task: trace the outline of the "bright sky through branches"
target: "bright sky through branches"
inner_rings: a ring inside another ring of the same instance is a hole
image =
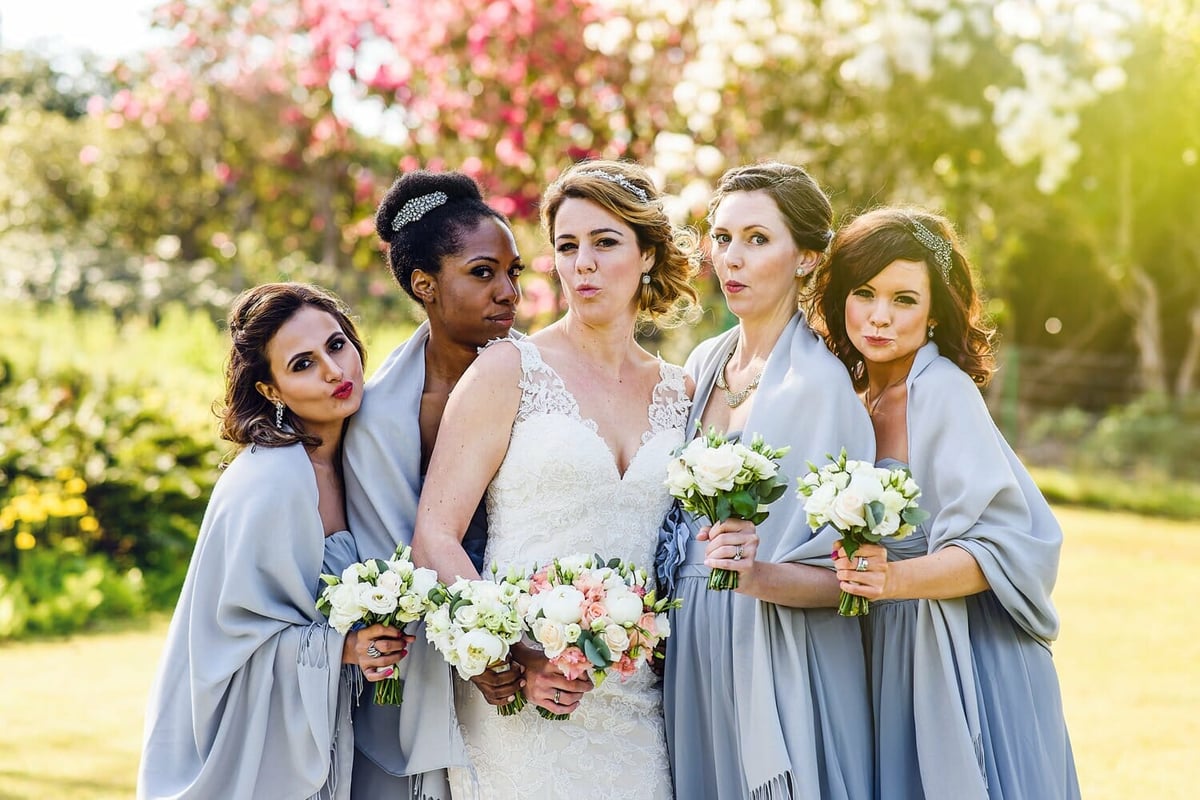
[[[0,49],[32,49],[42,54],[52,56],[86,50],[105,57],[123,56],[146,48],[154,42],[150,27],[150,12],[161,0],[0,0]]]

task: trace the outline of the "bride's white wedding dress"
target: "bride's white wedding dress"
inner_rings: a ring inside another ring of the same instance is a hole
[[[663,362],[648,410],[642,444],[623,475],[593,421],[581,418],[578,404],[557,373],[544,362],[536,346],[527,340],[504,340],[522,352],[522,397],[505,458],[486,493],[489,533],[484,565],[543,564],[555,557],[580,552],[630,560],[653,575],[657,531],[673,500],[663,485],[670,453],[681,444],[690,404],[681,368]],[[544,720],[532,704],[515,716],[501,717],[471,685],[458,682],[457,711],[474,769],[451,772],[454,798],[671,798],[671,786],[664,728],[660,679],[643,667],[624,683],[615,674],[586,695],[568,721]]]

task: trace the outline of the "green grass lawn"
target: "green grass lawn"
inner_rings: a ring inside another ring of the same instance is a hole
[[[1195,624],[1194,591],[1200,584],[1200,525],[1093,511],[1059,509],[1067,535],[1056,600],[1063,619],[1062,634],[1055,650],[1084,797],[1090,800],[1175,800],[1195,796],[1200,782],[1200,641]],[[63,640],[0,646],[0,798],[125,798],[133,795],[144,701],[162,645],[165,623],[157,620],[149,629],[79,636]]]

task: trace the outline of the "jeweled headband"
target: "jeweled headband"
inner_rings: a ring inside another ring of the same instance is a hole
[[[916,220],[911,220],[911,232],[916,240],[933,254],[934,259],[945,282],[949,283],[949,276],[952,266],[952,248],[949,242],[939,235],[934,233]]]
[[[607,181],[621,186],[639,198],[641,202],[645,203],[649,202],[649,198],[645,190],[621,175],[601,170],[587,170],[576,173],[576,175],[581,176],[597,177]]]
[[[444,204],[448,201],[448,195],[440,190],[431,193],[412,198],[400,208],[392,222],[392,229],[397,232],[404,226],[420,219],[429,211]]]

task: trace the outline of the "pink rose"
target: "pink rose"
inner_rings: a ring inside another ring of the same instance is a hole
[[[613,663],[610,668],[618,674],[623,681],[635,673],[637,666],[637,662],[626,653],[622,655],[620,659]]]
[[[637,627],[646,634],[645,635],[651,639],[655,639],[658,637],[657,624],[657,615],[653,612],[645,612],[637,622]]]
[[[608,607],[602,602],[587,602],[583,607],[582,612],[581,625],[586,628],[590,628],[594,621],[608,616]]]
[[[590,665],[590,661],[579,647],[571,646],[566,649],[557,657],[550,660],[563,675],[573,680],[579,679],[586,674]]]

